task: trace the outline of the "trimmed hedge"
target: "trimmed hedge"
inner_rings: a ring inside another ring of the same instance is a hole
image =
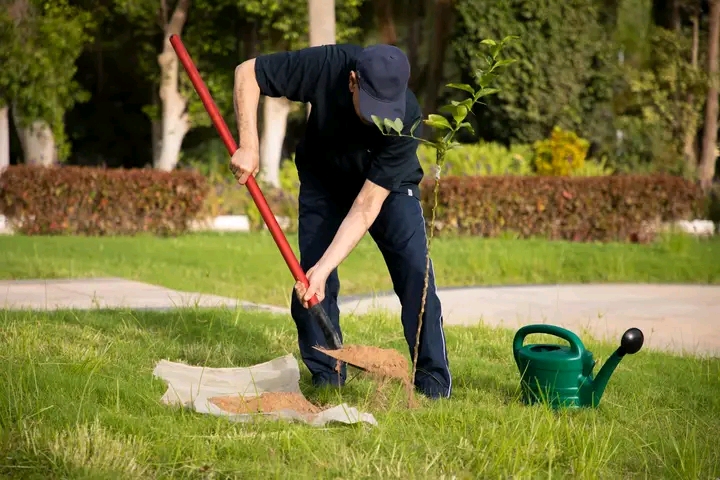
[[[32,235],[65,234],[98,235],[124,235],[144,232],[165,235],[178,234],[187,230],[190,223],[202,209],[208,189],[206,178],[197,173],[184,171],[163,172],[149,169],[111,169],[84,167],[50,167],[18,165],[9,167],[0,177],[0,213],[5,215],[15,230],[21,233]]]
[[[523,238],[536,237],[561,240],[582,241],[646,241],[650,239],[648,227],[662,221],[691,220],[703,217],[705,197],[698,185],[682,178],[666,175],[640,176],[636,174],[598,177],[515,176],[449,177],[441,178],[436,216],[436,234],[449,233],[494,237],[509,231]],[[434,179],[423,183],[422,198],[426,217],[430,218],[433,201]]]
[[[450,176],[441,178],[436,219],[436,234],[454,234],[493,237],[512,232],[523,238],[535,237],[576,241],[646,241],[651,238],[650,227],[661,222],[704,218],[707,199],[696,183],[670,175],[620,175],[593,177],[517,176]],[[20,165],[9,167],[0,177],[0,214],[4,214],[15,230],[25,234],[125,235],[143,232],[166,235],[183,233],[188,230],[191,221],[208,213],[209,185],[205,177],[195,172],[183,171],[163,172],[147,169],[124,170],[83,167],[47,167]],[[264,193],[275,214],[296,220],[297,200],[292,193],[265,189]],[[427,177],[422,189],[423,206],[429,223],[433,201],[434,180]],[[263,224],[247,193],[252,222]],[[296,231],[294,224],[286,232]]]

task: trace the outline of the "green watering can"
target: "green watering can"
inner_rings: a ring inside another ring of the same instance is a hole
[[[636,328],[629,329],[623,334],[620,347],[614,352],[602,367],[594,380],[592,371],[596,363],[591,352],[586,350],[580,339],[572,332],[560,327],[544,324],[535,324],[522,327],[516,332],[513,343],[513,354],[521,375],[521,384],[524,404],[547,402],[554,408],[563,407],[597,407],[612,374],[624,355],[637,353],[642,347],[644,340],[643,332]],[[551,344],[533,344],[523,345],[526,336],[532,334],[547,334],[556,336],[569,342],[570,346]]]

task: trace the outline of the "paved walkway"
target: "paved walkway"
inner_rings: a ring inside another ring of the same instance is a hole
[[[645,347],[674,351],[687,351],[703,354],[720,355],[720,286],[688,285],[639,285],[635,284],[583,285],[449,288],[439,292],[447,325],[470,325],[480,323],[516,328],[527,323],[551,323],[571,329],[582,335],[585,329],[596,337],[618,342],[625,329],[638,326],[646,335]],[[286,308],[242,302],[236,299],[189,292],[181,292],[153,285],[116,278],[95,278],[97,279],[0,281],[0,309],[81,309],[104,308],[169,309],[180,307],[225,307],[267,311],[288,314]],[[400,305],[394,293],[372,297],[345,297],[339,302],[342,313],[362,314],[379,309],[399,313]]]
[[[439,290],[446,325],[473,325],[481,322],[493,326],[503,326],[515,329],[530,323],[550,323],[565,327],[581,335],[585,329],[597,338],[619,343],[623,332],[630,327],[640,328],[645,335],[644,347],[678,352],[683,351],[703,354],[720,355],[720,286],[689,285],[596,284],[571,285],[449,288]],[[395,295],[347,299],[340,306],[342,313],[362,314],[373,310],[400,311],[400,305]]]
[[[0,309],[28,309],[39,310],[72,309],[114,308],[133,309],[157,309],[162,310],[187,307],[223,307],[251,309],[285,313],[286,309],[268,305],[261,305],[230,298],[190,292],[183,292],[145,283],[118,278],[93,278],[89,279],[77,279],[0,281]]]

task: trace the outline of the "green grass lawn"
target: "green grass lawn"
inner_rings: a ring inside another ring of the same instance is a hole
[[[0,237],[0,278],[8,279],[101,276],[117,276],[149,282],[173,288],[235,297],[256,302],[287,306],[294,281],[274,242],[267,232],[250,234],[195,234],[169,239],[150,237],[85,238],[81,237]],[[698,240],[687,237],[670,237],[651,245],[607,244],[584,244],[535,240],[456,238],[439,238],[433,244],[433,255],[438,284],[444,286],[593,282],[667,282],[720,283],[720,240]],[[340,267],[341,295],[390,291],[391,283],[381,256],[373,242],[367,236]],[[290,235],[287,239],[294,248],[297,237]]]
[[[163,406],[158,402],[167,385],[151,376],[154,366],[161,358],[209,366],[246,366],[296,351],[295,327],[287,317],[219,311],[188,310],[169,313],[115,311],[43,313],[0,312],[0,476],[16,478],[354,478],[546,478],[667,478],[714,479],[720,476],[720,448],[716,442],[720,426],[720,360],[684,358],[644,350],[623,360],[610,382],[599,409],[556,413],[542,407],[525,407],[517,401],[519,375],[511,356],[512,332],[481,327],[447,328],[449,355],[454,376],[454,398],[436,403],[424,401],[418,409],[406,410],[400,386],[379,395],[372,380],[355,377],[342,392],[313,392],[303,364],[301,386],[309,400],[325,402],[346,402],[374,414],[380,426],[334,426],[318,429],[304,425],[265,421],[249,425]],[[362,321],[346,318],[343,326],[355,342],[406,350],[397,320],[366,316]],[[115,272],[124,272],[117,240],[103,240],[92,245],[86,271],[97,272],[92,261],[100,261],[99,244],[116,255]],[[204,237],[218,264],[232,239]],[[50,245],[62,240],[34,242],[38,259],[52,257],[59,269],[61,255],[50,257]],[[615,346],[586,343],[602,363]],[[161,275],[156,267],[137,261],[151,275]],[[172,241],[179,248],[199,239]],[[239,273],[241,261],[233,261]]]

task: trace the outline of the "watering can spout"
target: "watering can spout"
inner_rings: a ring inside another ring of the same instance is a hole
[[[597,406],[612,375],[623,357],[627,354],[635,354],[640,350],[644,342],[644,336],[641,330],[634,328],[630,328],[624,333],[621,340],[621,344],[605,363],[600,370],[595,378],[589,385],[591,392],[593,406]]]

